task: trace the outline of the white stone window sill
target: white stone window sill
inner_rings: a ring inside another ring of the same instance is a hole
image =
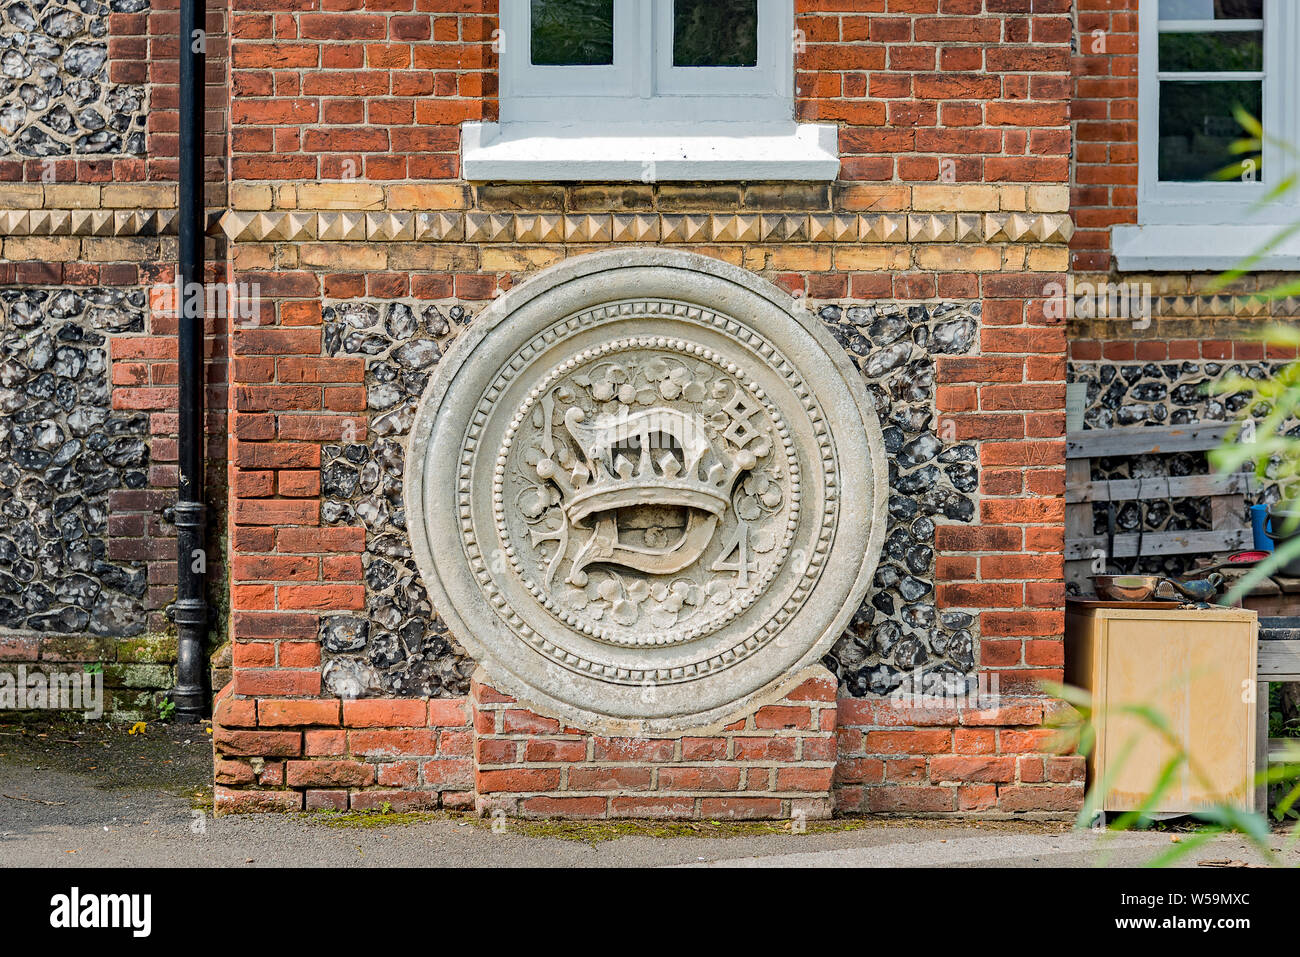
[[[462,124],[462,178],[472,181],[720,181],[724,180],[833,181],[839,172],[837,129],[833,124],[759,123],[622,124],[600,123],[467,123]]]
[[[1235,267],[1285,227],[1278,225],[1200,225],[1117,225],[1112,228],[1112,247],[1117,269],[1123,272],[1167,270],[1188,271],[1219,271]],[[1300,271],[1300,234],[1294,234],[1251,267],[1255,271]]]

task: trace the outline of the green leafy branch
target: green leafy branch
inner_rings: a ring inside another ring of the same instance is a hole
[[[1230,145],[1230,152],[1248,157],[1231,164],[1218,172],[1215,177],[1224,181],[1241,179],[1252,167],[1253,157],[1261,155],[1266,143],[1287,154],[1300,160],[1300,150],[1288,142],[1265,134],[1261,121],[1239,106],[1234,108],[1234,116],[1248,134]],[[1235,266],[1216,277],[1206,288],[1207,293],[1217,292],[1232,284],[1254,269],[1268,254],[1300,231],[1300,221],[1284,227]],[[1285,176],[1249,208],[1256,211],[1277,202],[1300,185],[1300,175],[1294,172]],[[1271,301],[1300,293],[1300,279],[1287,281],[1253,296],[1256,301]]]

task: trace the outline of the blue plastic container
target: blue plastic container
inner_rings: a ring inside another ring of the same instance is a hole
[[[1254,547],[1256,550],[1270,552],[1274,551],[1274,541],[1267,535],[1268,523],[1268,504],[1257,504],[1250,507]]]

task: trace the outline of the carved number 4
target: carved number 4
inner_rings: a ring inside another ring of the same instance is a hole
[[[735,529],[724,541],[720,555],[710,567],[712,571],[735,571],[737,575],[737,586],[747,588],[749,570],[756,568],[757,563],[750,560],[747,523],[740,522]],[[726,560],[734,551],[737,561],[731,562]]]

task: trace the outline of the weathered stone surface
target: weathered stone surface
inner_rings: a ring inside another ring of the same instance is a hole
[[[899,594],[905,576],[909,593],[932,592],[934,520],[971,522],[978,479],[975,447],[941,441],[933,415],[933,363],[927,351],[913,349],[911,361],[867,382],[882,418],[895,423],[883,428],[884,448],[890,456],[890,522],[881,562],[892,566],[885,589],[876,584],[825,661],[841,680],[841,693],[864,695],[892,691],[907,675],[894,655],[904,632],[929,648],[918,668],[944,675],[973,668],[973,637],[951,641],[955,633],[975,625],[966,615],[934,622],[933,596],[910,601]],[[411,554],[402,505],[405,429],[355,443],[326,446],[323,466],[327,496],[323,513],[328,523],[367,525],[366,570],[378,556],[403,569],[393,587],[369,591],[367,619],[374,641],[355,641],[355,625],[348,625],[352,647],[343,648],[328,617],[323,627],[325,657],[346,656],[368,666],[355,672],[387,694],[463,695],[473,665],[431,608]],[[471,318],[461,305],[351,301],[328,306],[325,311],[327,351],[334,355],[367,354],[367,384],[402,382],[404,364],[396,356],[447,350],[453,337]],[[915,343],[931,342],[930,326],[978,316],[979,310],[949,304],[905,307],[886,303],[871,305],[822,305],[817,314],[858,365],[867,359],[850,348],[856,326],[871,332],[872,344],[886,345],[905,337]],[[351,326],[375,331],[384,341],[345,343],[344,330]],[[408,585],[414,589],[415,600],[403,601],[399,596]],[[916,644],[904,648],[909,661],[917,662]],[[891,630],[876,642],[872,635],[887,624]],[[420,382],[411,382],[407,398],[418,395]],[[410,637],[422,628],[423,640],[415,643]],[[913,476],[922,471],[932,488]]]

